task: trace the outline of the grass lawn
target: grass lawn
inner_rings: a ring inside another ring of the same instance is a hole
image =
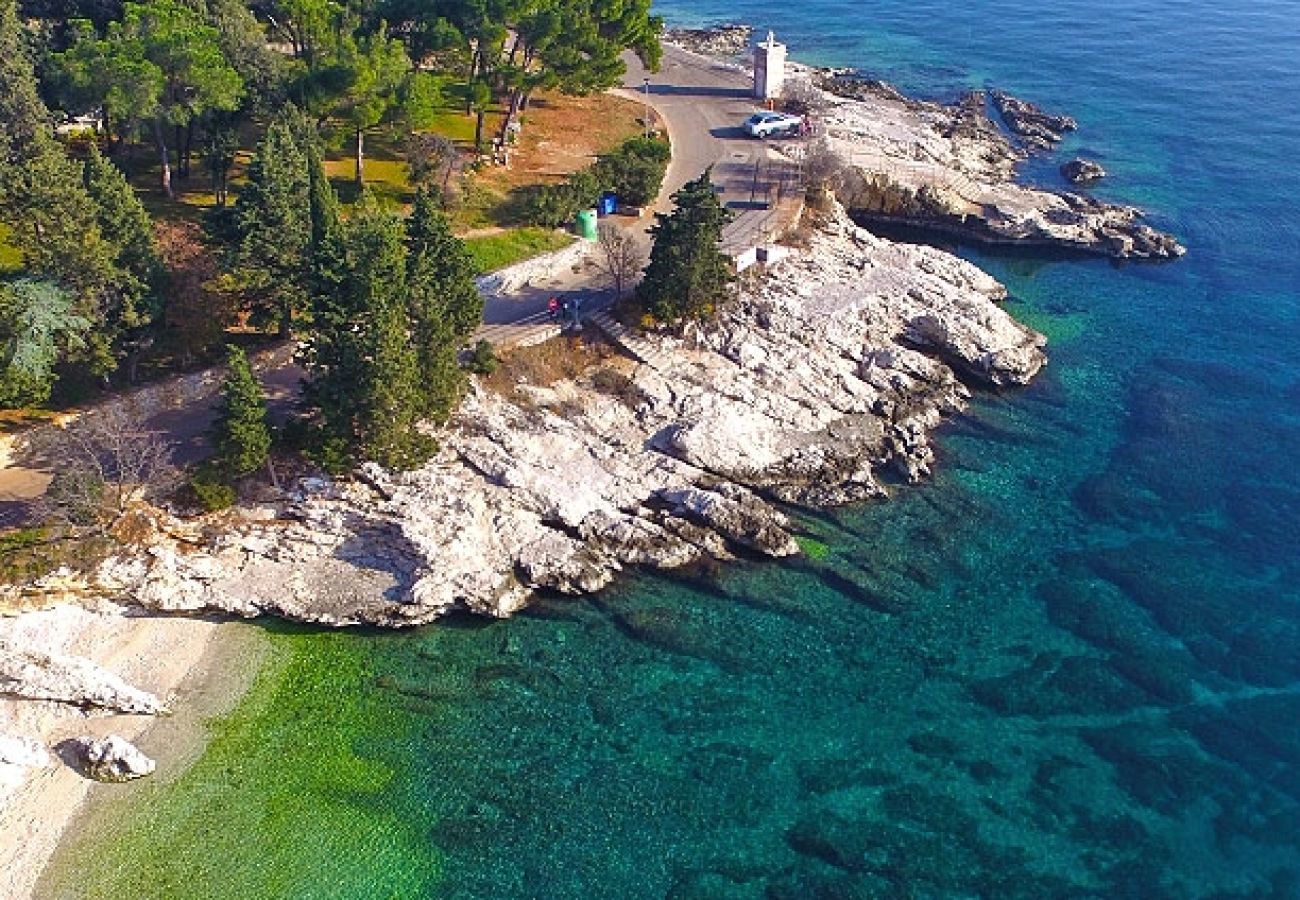
[[[476,270],[480,274],[497,270],[535,256],[561,249],[574,241],[574,236],[549,229],[530,226],[506,230],[496,234],[470,237],[464,241],[474,261]]]
[[[508,167],[488,165],[469,175],[463,184],[461,202],[449,212],[457,234],[504,228],[508,231],[486,235],[470,235],[467,243],[480,271],[488,271],[565,246],[572,238],[546,229],[525,226],[519,215],[519,189],[530,185],[555,182],[592,163],[598,154],[610,151],[640,131],[641,105],[602,92],[582,98],[543,93],[535,97],[523,118],[524,126]],[[216,203],[202,158],[196,156],[188,179],[173,173],[174,200],[166,197],[160,188],[158,160],[151,144],[141,142],[114,156],[152,216],[162,220],[200,220],[204,212]],[[408,208],[414,197],[402,152],[400,129],[379,127],[366,134],[365,186],[381,201],[396,208]],[[425,97],[419,125],[452,139],[467,158],[472,157],[475,117],[464,113],[464,86],[451,76],[426,73],[421,84]],[[345,207],[358,201],[361,194],[355,181],[355,141],[345,128],[326,134],[325,168]],[[230,175],[231,203],[243,183],[264,123],[248,123],[241,134],[241,146]],[[21,262],[0,231],[0,275]],[[501,127],[502,110],[494,107],[484,119],[484,141],[488,143]]]
[[[487,166],[476,174],[460,206],[452,212],[453,224],[459,232],[493,226],[510,227],[520,225],[517,198],[518,189],[531,185],[558,182],[570,174],[593,163],[598,155],[615,149],[626,140],[641,133],[641,105],[604,93],[576,98],[546,92],[535,97],[523,118],[524,124],[518,144],[511,150],[509,167]],[[486,130],[487,140],[494,136],[500,122],[499,117],[490,116]]]

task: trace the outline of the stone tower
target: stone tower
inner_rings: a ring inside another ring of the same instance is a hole
[[[775,99],[781,95],[784,82],[787,46],[776,41],[773,33],[769,31],[766,41],[754,48],[754,97],[763,100]]]

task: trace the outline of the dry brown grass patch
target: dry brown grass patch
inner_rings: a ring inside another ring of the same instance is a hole
[[[511,152],[509,167],[491,167],[478,176],[482,183],[503,193],[520,186],[558,181],[570,174],[591,164],[596,156],[613,150],[628,139],[641,133],[641,105],[607,93],[600,93],[587,96],[564,96],[547,92],[534,98],[527,113],[518,143]]]
[[[614,355],[613,349],[597,337],[585,334],[561,336],[530,347],[523,347],[500,352],[498,368],[490,375],[480,377],[480,383],[486,388],[506,397],[512,396],[519,385],[546,387],[562,380],[572,380]]]

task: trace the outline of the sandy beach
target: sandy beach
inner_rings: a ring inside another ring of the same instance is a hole
[[[193,618],[128,615],[112,605],[96,611],[71,604],[0,619],[0,638],[27,648],[86,657],[163,700],[174,713],[157,718],[88,712],[60,703],[0,698],[0,733],[36,738],[49,747],[52,764],[47,768],[21,770],[6,765],[0,776],[0,896],[14,900],[33,896],[37,882],[64,837],[84,813],[101,803],[130,797],[134,784],[101,784],[87,779],[60,759],[55,749],[62,741],[78,736],[118,734],[134,742],[159,764],[154,779],[173,779],[199,755],[206,739],[205,721],[231,707],[254,678],[265,641],[256,625]]]

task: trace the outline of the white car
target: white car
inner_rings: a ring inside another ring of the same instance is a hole
[[[758,112],[746,120],[743,126],[746,133],[753,137],[760,138],[775,136],[795,136],[799,134],[803,124],[802,117],[776,112]]]

